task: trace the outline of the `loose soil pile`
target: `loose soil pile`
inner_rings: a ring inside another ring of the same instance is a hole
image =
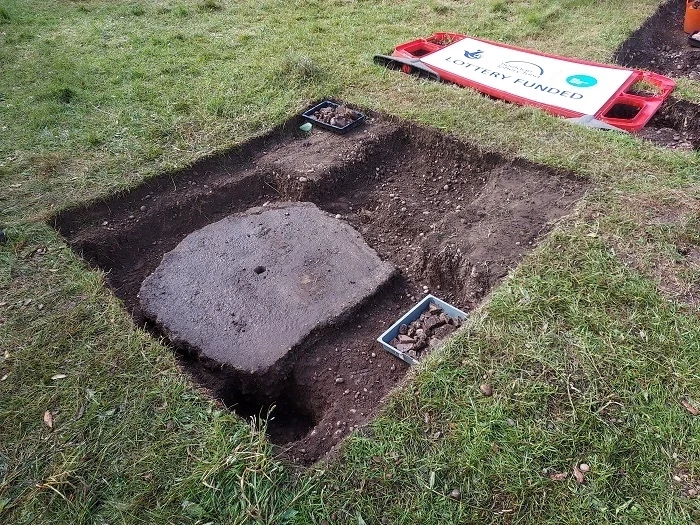
[[[309,201],[355,228],[382,259],[395,265],[400,271],[383,289],[360,305],[351,316],[310,335],[288,354],[284,376],[278,378],[275,389],[258,376],[241,373],[176,345],[186,371],[213,396],[245,417],[263,415],[274,405],[267,432],[292,460],[308,465],[325,454],[375,413],[386,393],[400,382],[408,367],[382,349],[374,339],[429,291],[465,311],[479,304],[494,285],[498,284],[559,218],[567,214],[586,189],[587,183],[569,174],[527,162],[480,151],[446,134],[377,115],[370,115],[366,125],[342,136],[316,129],[310,137],[297,134],[297,119],[231,152],[202,161],[180,172],[155,178],[129,192],[57,215],[54,225],[86,260],[105,271],[107,282],[141,326],[144,322],[137,295],[142,282],[160,264],[162,257],[190,233],[227,216],[255,206],[284,201]]]

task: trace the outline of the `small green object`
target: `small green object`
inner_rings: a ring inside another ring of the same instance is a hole
[[[307,132],[311,131],[312,127],[312,124],[308,122],[307,122],[303,124],[302,124],[299,129],[305,132]]]

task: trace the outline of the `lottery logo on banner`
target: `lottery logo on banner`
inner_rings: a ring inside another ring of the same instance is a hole
[[[480,50],[478,50],[474,52],[464,51],[464,56],[469,59],[473,59],[476,60],[480,59],[483,52]]]

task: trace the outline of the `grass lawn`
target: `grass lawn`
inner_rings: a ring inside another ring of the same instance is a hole
[[[443,29],[582,58],[607,61],[617,47],[659,4],[644,0],[635,6],[611,0],[331,1],[227,0],[1,0],[0,5],[0,221],[9,238],[0,248],[0,523],[86,523],[454,524],[471,523],[700,523],[700,498],[689,498],[673,475],[700,484],[700,419],[681,405],[682,399],[700,408],[700,163],[696,153],[665,150],[635,138],[578,128],[541,112],[489,100],[469,90],[419,80],[373,66],[371,56],[413,38]],[[445,130],[478,146],[572,171],[595,182],[582,202],[471,317],[466,330],[412,371],[375,422],[348,439],[338,458],[303,471],[279,461],[262,434],[216,405],[185,380],[170,349],[137,327],[104,284],[104,276],[81,261],[45,221],[58,210],[109,194],[265,132],[321,97],[334,97]],[[692,81],[680,79],[676,97],[700,102],[700,88]],[[591,465],[582,485],[570,473],[580,461]],[[495,392],[490,398],[478,392],[485,373]],[[568,471],[562,482],[549,475]]]

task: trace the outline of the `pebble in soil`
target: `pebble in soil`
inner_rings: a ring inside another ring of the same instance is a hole
[[[445,313],[441,307],[431,302],[419,318],[409,324],[402,324],[399,328],[399,333],[396,338],[391,340],[390,345],[399,351],[415,359],[419,359],[425,355],[427,351],[435,346],[461,326],[462,320],[458,317],[452,317]]]

